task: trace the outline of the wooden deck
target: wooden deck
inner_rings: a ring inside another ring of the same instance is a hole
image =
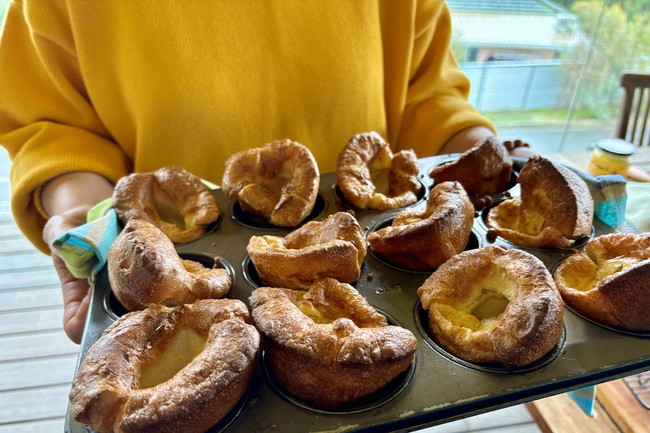
[[[3,149],[0,160],[0,432],[62,432],[67,405],[67,398],[77,358],[78,346],[68,340],[62,328],[62,301],[58,280],[50,259],[34,248],[19,231],[12,218],[9,206],[8,160]]]

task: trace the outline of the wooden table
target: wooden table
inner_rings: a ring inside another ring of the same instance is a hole
[[[650,432],[650,411],[642,406],[623,379],[597,384],[596,391],[595,418],[588,417],[566,394],[562,394],[526,403],[527,408],[543,433],[635,433]]]

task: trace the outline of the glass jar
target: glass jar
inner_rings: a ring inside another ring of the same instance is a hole
[[[629,142],[619,139],[604,139],[598,141],[592,153],[588,168],[589,173],[595,176],[611,174],[617,174],[624,175],[630,165],[629,158],[636,150],[636,146]]]

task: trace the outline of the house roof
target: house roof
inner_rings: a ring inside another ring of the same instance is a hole
[[[466,44],[472,46],[496,46],[516,48],[548,49],[561,50],[575,43],[575,36],[561,30],[571,23],[574,19],[570,12],[548,0],[446,0],[451,10],[452,24],[458,37]]]
[[[501,0],[497,1],[491,0],[446,0],[451,11],[483,12],[492,13],[506,13],[523,14],[546,15],[554,15],[560,13],[566,13],[567,10],[547,0]]]

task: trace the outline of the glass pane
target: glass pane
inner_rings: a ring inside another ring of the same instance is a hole
[[[619,84],[619,75],[624,70],[647,71],[650,58],[650,2],[643,0],[582,1],[568,0],[555,2],[530,0],[493,1],[487,0],[447,0],[452,13],[454,51],[463,70],[472,82],[470,101],[497,125],[501,139],[523,139],[543,153],[583,151],[598,139],[613,136],[622,94]]]

